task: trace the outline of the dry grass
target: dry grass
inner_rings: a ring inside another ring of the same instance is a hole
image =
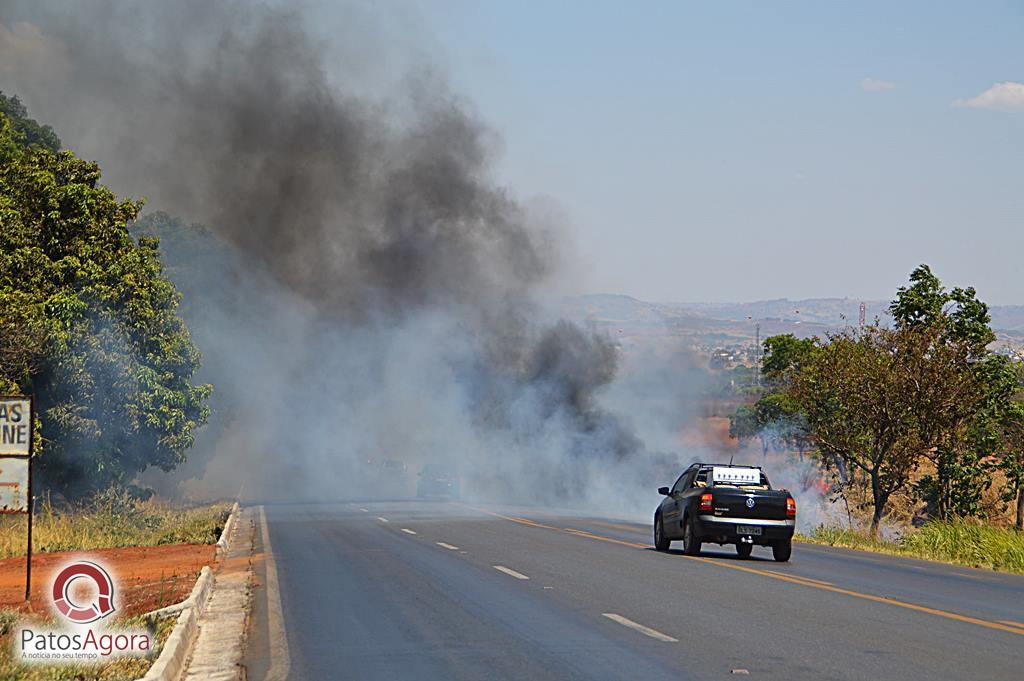
[[[139,502],[125,496],[110,495],[87,507],[59,511],[45,500],[38,505],[33,528],[33,551],[50,552],[174,544],[210,544],[215,543],[230,511],[229,504],[215,504],[185,509],[157,500]],[[26,517],[13,515],[0,517],[0,559],[23,555],[26,547]]]
[[[230,511],[229,504],[215,504],[185,509],[163,502],[154,500],[139,502],[122,495],[107,495],[87,507],[58,510],[45,501],[38,505],[34,525],[34,552],[46,552],[100,549],[186,543],[215,544]],[[156,637],[155,648],[149,657],[125,657],[103,662],[61,665],[33,664],[27,665],[14,658],[11,637],[22,614],[12,609],[0,610],[0,681],[88,680],[107,681],[128,681],[140,678],[146,673],[173,627],[175,617],[153,620],[138,616],[120,620],[109,628],[148,628]],[[1,516],[0,521],[0,558],[24,555],[26,524],[24,516]],[[35,619],[36,623],[54,623],[50,620]]]
[[[1024,574],[1024,533],[1011,528],[1003,528],[967,521],[948,522],[930,521],[918,529],[909,529],[899,538],[892,540],[873,539],[865,533],[847,529],[819,526],[811,536],[798,536],[800,541],[918,558],[975,567]]]

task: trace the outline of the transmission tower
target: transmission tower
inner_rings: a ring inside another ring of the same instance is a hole
[[[760,338],[760,325],[758,322],[755,326],[755,342],[754,365],[754,370],[755,386],[760,388],[760,357],[761,353]]]
[[[859,326],[864,327],[866,320],[866,304],[862,301],[859,306]]]

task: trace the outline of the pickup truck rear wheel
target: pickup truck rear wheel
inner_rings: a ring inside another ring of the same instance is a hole
[[[740,542],[736,546],[736,550],[739,557],[743,559],[747,559],[751,556],[753,545],[749,543]]]
[[[773,556],[775,561],[780,562],[786,562],[790,560],[792,549],[792,541],[788,539],[772,545]]]
[[[661,516],[660,514],[655,518],[654,529],[654,545],[657,551],[664,552],[668,551],[671,543],[669,539],[665,535]]]
[[[701,549],[701,542],[697,537],[694,530],[692,518],[688,518],[684,525],[683,550],[686,555],[694,556],[699,554]]]

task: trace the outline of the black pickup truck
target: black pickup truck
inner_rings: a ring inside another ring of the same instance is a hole
[[[759,467],[694,463],[682,474],[671,488],[662,487],[657,491],[665,497],[654,515],[654,542],[656,550],[667,551],[672,540],[682,539],[684,554],[699,555],[702,543],[735,544],[739,557],[748,558],[754,545],[771,546],[775,561],[784,562],[790,560],[796,517],[796,503],[786,490],[773,490],[767,477]]]

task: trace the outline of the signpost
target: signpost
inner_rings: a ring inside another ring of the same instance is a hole
[[[33,428],[33,401],[31,397],[19,396],[0,396],[0,513],[27,513],[26,585],[25,594],[26,601],[30,599],[31,579],[32,527],[33,517],[31,481],[32,434]]]
[[[31,433],[32,429],[31,414],[31,399],[24,397],[1,397],[0,402],[0,456],[11,456],[28,457],[31,453]]]
[[[0,513],[28,513],[28,479],[29,459],[25,458],[3,457],[0,461]]]

